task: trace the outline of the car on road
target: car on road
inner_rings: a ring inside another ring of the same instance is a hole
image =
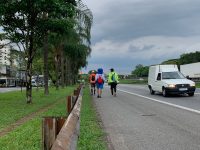
[[[153,66],[150,66],[149,70],[148,79],[148,86],[151,94],[153,94],[156,92],[161,92],[165,98],[167,96],[170,94],[188,94],[189,96],[193,96],[196,88],[195,87],[195,82],[192,81],[186,78],[183,74],[179,72],[177,65],[157,65]]]

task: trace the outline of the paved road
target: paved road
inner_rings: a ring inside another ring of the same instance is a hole
[[[119,85],[119,89],[117,97],[112,97],[107,86],[104,90],[103,96],[100,100],[94,97],[94,101],[106,131],[111,142],[112,148],[116,150],[200,150],[200,90],[198,89],[193,98],[185,95],[179,96],[172,96],[166,98],[159,94],[154,95],[150,95],[147,87],[139,85]]]
[[[7,88],[0,88],[0,93],[3,93],[13,91],[17,91],[21,90],[21,87],[11,87]],[[23,91],[25,88],[26,87],[23,87]]]

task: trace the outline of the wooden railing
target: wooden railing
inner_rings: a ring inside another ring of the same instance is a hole
[[[76,148],[80,127],[80,114],[82,98],[82,86],[76,89],[78,90],[74,90],[73,96],[67,96],[67,117],[45,117],[43,118],[42,133],[42,144],[43,150],[75,150]]]

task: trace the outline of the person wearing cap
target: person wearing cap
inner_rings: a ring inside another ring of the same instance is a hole
[[[118,75],[114,70],[112,67],[110,70],[110,72],[108,76],[108,85],[110,85],[111,93],[112,95],[116,96],[116,92],[117,84],[119,83],[119,79]]]
[[[101,68],[100,67],[97,71],[96,78],[95,78],[97,89],[97,95],[98,93],[97,98],[101,98],[103,86],[105,81],[105,77],[103,73],[103,69]]]
[[[95,93],[96,89],[95,91],[96,82],[95,77],[96,79],[96,72],[93,70],[92,70],[90,75],[89,78],[90,85],[91,95],[95,95]]]

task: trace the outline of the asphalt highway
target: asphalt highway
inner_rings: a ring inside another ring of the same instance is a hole
[[[110,93],[109,87],[105,86],[103,93],[102,98],[96,98],[95,95],[93,99],[96,106],[97,110],[110,143],[109,145],[110,149],[121,150],[200,150],[200,91],[198,88],[195,94],[192,98],[186,95],[181,95],[177,96],[175,95],[168,97],[163,97],[159,92],[154,95],[150,95],[149,91],[147,86],[141,85],[123,85],[118,85],[117,97],[113,97]]]

